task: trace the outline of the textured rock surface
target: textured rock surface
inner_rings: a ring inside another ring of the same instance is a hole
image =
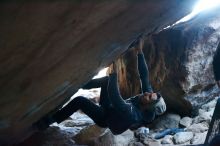
[[[74,137],[74,141],[75,140],[77,144],[82,144],[86,145],[95,146],[100,145],[98,146],[115,145],[115,146],[128,145],[134,138],[134,134],[132,131],[128,130],[119,135],[113,135],[109,129],[108,129],[104,131],[99,128],[96,125],[94,130],[94,126],[89,126],[88,128],[84,129]],[[100,130],[102,131],[100,134]]]
[[[179,115],[175,114],[170,114],[170,113],[163,116],[157,118],[159,119],[156,119],[153,123],[153,127],[156,129],[160,129],[175,128],[179,128],[179,123],[181,119],[181,118]]]
[[[197,123],[199,124],[192,124],[189,128],[188,126],[187,131],[190,131],[196,133],[202,133],[208,130],[208,125],[201,123]]]
[[[188,117],[183,117],[180,121],[180,126],[185,127],[189,127],[192,123],[192,118]]]
[[[61,146],[59,145],[66,146],[77,146],[72,138],[77,133],[81,130],[71,127],[63,129],[59,128],[61,127],[56,127],[54,126],[49,128],[46,131],[38,132],[33,135],[26,141],[18,145],[19,146],[54,146]]]
[[[168,144],[173,145],[173,136],[171,135],[167,135],[162,139],[161,144]]]
[[[28,1],[29,0],[17,1],[2,1],[0,7],[0,19],[2,20],[0,24],[1,49],[0,58],[0,92],[1,96],[0,103],[0,143],[11,142],[21,140],[30,130],[29,126],[50,111],[63,105],[79,87],[97,73],[100,68],[106,66],[127,48],[127,47],[138,34],[142,32],[146,33],[159,30],[165,26],[173,23],[188,13],[193,5],[191,0],[180,1],[174,0],[165,1],[161,0],[157,1],[152,0],[148,1],[132,1],[124,0],[95,2],[87,1],[54,1],[46,0],[40,1],[36,0]]]
[[[185,143],[189,141],[193,138],[193,133],[191,132],[182,132],[175,134],[173,138],[174,138],[175,145],[176,144],[181,144]]]
[[[74,138],[74,139],[76,142],[76,143],[88,145],[95,145],[95,141],[102,135],[104,134],[106,129],[105,128],[101,128],[96,125],[91,125],[81,130]]]
[[[203,144],[204,143],[206,138],[207,132],[203,132],[205,133],[195,133],[194,137],[191,141],[192,144]]]

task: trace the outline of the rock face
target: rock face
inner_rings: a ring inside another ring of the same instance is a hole
[[[191,115],[192,105],[197,105],[202,102],[200,101],[207,100],[209,95],[200,93],[199,98],[191,95],[195,93],[210,89],[213,85],[214,81],[211,64],[213,55],[220,39],[220,24],[217,20],[219,19],[219,9],[215,13],[201,14],[192,20],[191,21],[176,25],[168,29],[166,29],[156,34],[146,36],[144,50],[145,57],[150,71],[150,80],[155,91],[160,91],[166,102],[169,109],[183,115]],[[118,61],[119,78],[122,95],[126,97],[133,96],[139,93],[140,83],[137,71],[137,60],[134,49],[121,57]]]
[[[157,31],[168,25],[173,23],[188,13],[193,5],[196,1],[185,0],[185,1],[170,0],[166,1],[161,0],[157,1],[151,0],[146,1],[124,0],[95,2],[87,1],[53,1],[45,0],[41,1],[35,0],[30,1],[25,0],[21,1],[2,1],[0,7],[0,19],[2,20],[0,24],[0,37],[2,38],[0,42],[1,49],[0,60],[0,91],[1,95],[0,102],[0,144],[18,141],[25,137],[25,135],[31,131],[30,125],[44,115],[54,109],[62,106],[75,92],[79,87],[97,73],[99,69],[106,66],[126,49],[133,39],[142,32],[147,33]]]
[[[185,117],[181,119],[180,122],[180,126],[183,127],[189,127],[192,123],[192,118],[188,117]]]
[[[177,144],[181,144],[191,140],[193,137],[193,133],[191,132],[181,132],[174,135],[174,142]]]
[[[177,128],[179,127],[179,123],[181,119],[179,115],[175,114],[174,114],[168,113],[170,114],[165,114],[165,115],[160,117],[154,121],[153,126],[154,129],[164,129],[173,128]]]

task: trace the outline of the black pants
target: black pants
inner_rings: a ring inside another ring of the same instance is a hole
[[[98,126],[103,127],[107,127],[106,121],[106,117],[105,110],[109,107],[111,103],[109,99],[107,90],[108,86],[109,77],[106,77],[102,78],[93,80],[93,82],[89,82],[86,86],[88,86],[88,88],[92,87],[101,86],[100,101],[100,105],[96,105],[95,103],[84,97],[80,96],[79,96],[75,98],[63,108],[60,110],[53,116],[57,123],[58,122],[59,123],[66,119],[70,116],[75,112],[80,109],[81,110],[93,120]]]

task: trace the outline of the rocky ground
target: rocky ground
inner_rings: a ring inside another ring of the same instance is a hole
[[[182,117],[179,115],[172,113],[167,113],[155,120],[153,124],[148,127],[142,127],[134,131],[127,130],[127,131],[119,135],[115,136],[107,129],[100,128],[94,124],[92,120],[84,114],[80,112],[74,113],[70,118],[59,124],[53,124],[45,131],[37,133],[28,140],[20,145],[27,145],[34,141],[35,145],[48,146],[63,145],[61,146],[84,145],[91,145],[98,146],[96,145],[104,146],[108,145],[123,146],[161,146],[182,145],[203,144],[205,140],[216,102],[219,95],[219,91],[215,86],[208,94],[216,95],[208,100],[206,98],[206,103],[199,106],[195,107],[194,114],[192,117]],[[165,137],[161,136],[161,138],[156,138],[160,132],[166,130],[170,129],[177,128],[182,132],[171,132],[164,136]],[[89,94],[92,97],[99,92],[93,91]],[[194,96],[201,96],[205,93],[202,92],[198,94],[194,94]]]

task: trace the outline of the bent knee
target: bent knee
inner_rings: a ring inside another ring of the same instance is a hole
[[[77,104],[75,103],[79,104],[83,103],[89,100],[85,97],[81,96],[78,96],[74,98],[69,104]]]

